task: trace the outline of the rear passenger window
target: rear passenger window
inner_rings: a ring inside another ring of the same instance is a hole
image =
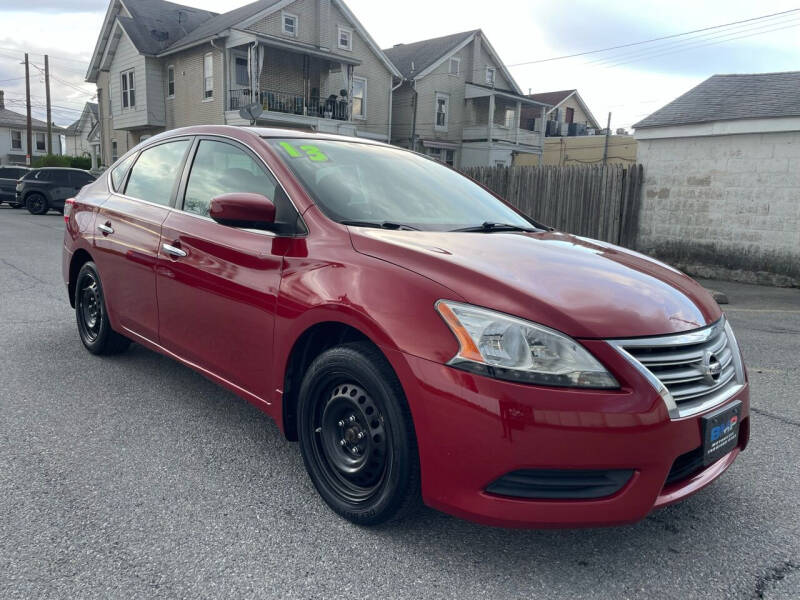
[[[274,201],[275,197],[276,180],[246,152],[232,144],[209,140],[202,140],[199,144],[192,166],[186,189],[183,210],[205,216],[209,214],[210,203],[212,199],[223,194],[241,192],[261,194]],[[276,221],[280,221],[279,209],[276,204]]]
[[[112,186],[115,191],[121,191],[122,184],[128,171],[136,156],[136,154],[134,154],[121,161],[118,165],[112,169],[111,174]]]
[[[191,143],[188,139],[160,144],[143,151],[132,168],[125,191],[127,196],[166,206],[170,203],[177,180],[183,158]]]

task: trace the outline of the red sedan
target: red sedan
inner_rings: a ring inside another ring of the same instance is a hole
[[[67,205],[63,273],[83,344],[93,354],[121,352],[133,341],[174,358],[251,402],[276,420],[287,438],[298,441],[312,482],[333,511],[358,524],[375,524],[400,517],[422,501],[435,508],[486,524],[529,527],[606,525],[631,522],[699,490],[726,470],[749,441],[749,403],[746,371],[732,329],[711,296],[689,277],[659,262],[623,248],[558,232],[531,220],[470,179],[424,156],[368,140],[279,130],[206,126],[171,131],[142,142]]]

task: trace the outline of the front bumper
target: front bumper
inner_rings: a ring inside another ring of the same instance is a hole
[[[738,448],[710,466],[693,471],[686,478],[664,485],[676,459],[702,446],[701,419],[704,413],[672,421],[662,399],[629,362],[602,341],[582,342],[614,373],[622,385],[620,390],[608,391],[546,388],[489,379],[399,352],[386,352],[399,376],[409,402],[417,434],[421,464],[423,499],[429,506],[468,520],[490,525],[510,527],[577,527],[614,525],[639,521],[654,509],[673,503],[701,489],[726,470],[746,445],[749,434],[749,389],[747,385],[719,407],[738,399],[743,401]],[[633,474],[621,489],[609,496],[595,499],[521,499],[487,493],[487,486],[510,472],[524,469],[633,470]]]

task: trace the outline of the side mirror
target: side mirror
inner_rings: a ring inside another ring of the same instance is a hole
[[[264,195],[252,193],[230,193],[213,198],[210,204],[209,215],[213,220],[221,224],[236,227],[246,227],[264,229],[275,223],[275,204]]]

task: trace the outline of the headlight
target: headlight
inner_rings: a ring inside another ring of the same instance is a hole
[[[492,377],[514,381],[544,385],[589,388],[619,388],[617,381],[587,350],[576,341],[552,329],[493,311],[456,302],[439,300],[435,307],[460,343],[459,353],[447,364],[463,369]]]

